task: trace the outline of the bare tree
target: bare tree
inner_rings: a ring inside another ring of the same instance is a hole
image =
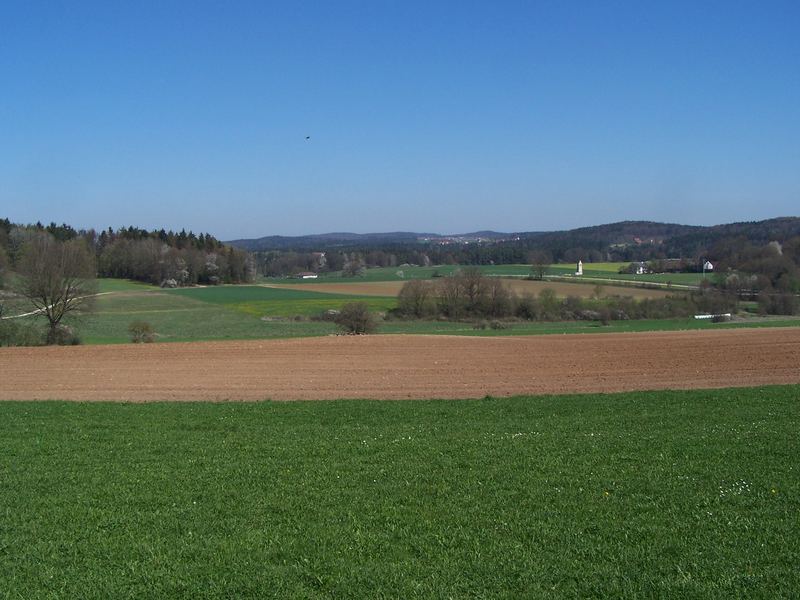
[[[547,251],[541,250],[534,250],[529,255],[529,261],[531,264],[531,271],[532,275],[535,279],[542,280],[550,266],[552,259],[551,255]]]
[[[467,310],[471,312],[480,312],[484,305],[486,300],[487,290],[487,279],[477,267],[469,267],[464,269],[456,276],[462,288],[466,303]]]
[[[440,311],[449,318],[460,318],[464,308],[465,301],[462,287],[458,278],[454,276],[450,276],[440,279],[437,286],[438,290],[437,297]]]
[[[86,310],[90,307],[93,294],[96,292],[96,270],[94,257],[82,239],[60,242],[47,233],[38,233],[25,244],[18,266],[19,282],[19,292],[29,300],[35,309],[47,318],[49,326],[47,337],[47,343],[58,343],[59,324],[67,314]]]
[[[489,278],[487,285],[487,310],[489,315],[493,317],[507,317],[511,311],[512,298],[511,291],[501,279],[497,278]]]
[[[4,307],[2,291],[5,283],[5,279],[8,269],[8,260],[4,248],[0,245],[0,317],[1,319],[4,311]]]
[[[5,277],[8,267],[8,259],[4,249],[1,245],[0,248],[0,288],[2,288],[4,283]]]
[[[434,298],[435,292],[433,284],[428,281],[417,279],[405,282],[398,295],[398,306],[399,312],[405,315],[421,318],[433,312],[435,308],[434,305]]]

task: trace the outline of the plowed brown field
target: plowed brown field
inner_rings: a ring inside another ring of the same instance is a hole
[[[341,294],[349,294],[363,296],[397,296],[406,281],[388,281],[384,282],[324,283],[290,284],[262,284],[266,287]],[[511,289],[519,294],[528,293],[537,295],[545,288],[553,290],[560,297],[573,296],[587,298],[592,296],[595,292],[595,286],[585,283],[555,282],[503,278],[502,281]],[[602,285],[602,294],[606,296],[617,295],[638,298],[662,298],[681,291],[672,290]]]
[[[0,348],[0,399],[124,400],[128,401],[376,398],[381,399],[426,398],[460,398],[530,394],[744,386],[800,382],[800,328],[730,330],[516,337],[379,336],[314,338],[268,341],[210,342],[134,345],[29,348]]]

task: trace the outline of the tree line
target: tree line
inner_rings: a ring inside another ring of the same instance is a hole
[[[128,278],[171,287],[195,284],[239,283],[252,280],[255,275],[255,266],[251,256],[246,252],[224,245],[209,234],[196,235],[191,232],[149,231],[132,227],[103,231],[99,234],[92,230],[77,230],[68,225],[16,225],[3,218],[0,225],[0,345],[33,345],[43,342],[50,344],[70,344],[79,342],[72,329],[64,325],[65,316],[90,310],[97,292],[96,276]],[[48,322],[44,341],[39,333],[28,321],[10,318],[4,306],[12,299],[19,309],[19,297],[27,301],[27,312],[41,315]]]
[[[60,243],[77,241],[84,244],[94,258],[97,276],[133,279],[157,285],[178,286],[201,284],[239,283],[252,281],[256,273],[255,261],[250,253],[224,244],[208,233],[195,234],[191,231],[147,230],[131,226],[116,229],[109,228],[98,233],[94,229],[78,230],[66,224],[49,224],[17,225],[6,219],[0,219],[0,260],[13,269],[23,255],[27,242],[40,235],[48,235]]]
[[[629,297],[603,295],[602,288],[596,288],[592,298],[567,297],[561,299],[551,288],[545,288],[538,294],[516,294],[501,278],[487,277],[475,268],[467,268],[450,276],[433,281],[425,280],[411,280],[402,285],[395,314],[401,318],[466,320],[501,319],[513,318],[536,321],[589,320],[607,322],[613,320],[686,317],[699,313],[724,313],[736,310],[738,300],[735,294],[707,286],[695,292],[662,298],[635,300]]]

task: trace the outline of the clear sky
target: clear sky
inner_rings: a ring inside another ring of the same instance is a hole
[[[485,229],[508,231],[550,230],[634,219],[706,224],[800,214],[800,2],[674,1],[426,2],[376,0],[303,2],[101,1],[42,2],[11,0],[0,3],[0,214],[18,222],[64,221],[79,227],[134,225],[210,231],[222,239],[342,231],[417,231],[455,233]]]

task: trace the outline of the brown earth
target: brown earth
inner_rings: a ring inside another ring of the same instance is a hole
[[[405,281],[388,281],[384,282],[324,283],[290,284],[262,284],[266,287],[328,293],[347,294],[366,296],[397,296]],[[541,290],[546,288],[553,289],[558,296],[565,297],[570,295],[585,298],[591,297],[594,293],[596,286],[584,283],[554,282],[504,278],[502,279],[511,289],[520,294],[527,293],[538,295]],[[677,292],[665,290],[618,286],[602,285],[602,296],[618,295],[638,298],[661,298]]]
[[[105,346],[18,348],[0,348],[0,399],[32,400],[37,399],[141,401],[174,400],[224,400],[369,398],[382,399],[429,398],[461,398],[529,394],[724,387],[800,383],[800,328],[763,329],[510,337],[398,336],[335,337],[260,341],[209,342]]]

